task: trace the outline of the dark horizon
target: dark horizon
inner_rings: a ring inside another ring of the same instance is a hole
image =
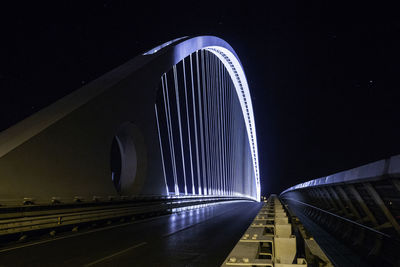
[[[38,6],[37,3],[20,7],[4,6],[0,69],[0,86],[2,94],[0,105],[0,131],[7,128],[145,51],[168,40],[187,35],[209,34],[223,38],[234,48],[242,62],[249,83],[255,114],[263,194],[278,193],[290,186],[395,155],[400,153],[400,129],[398,125],[400,112],[397,107],[400,97],[398,74],[400,70],[399,50],[400,44],[400,20],[394,7],[363,4],[343,4],[327,1],[315,3],[268,3],[263,7],[243,2],[228,10],[224,3],[215,3],[213,9],[200,3],[177,7],[163,3],[140,7],[133,3],[104,1],[92,4],[87,3]]]

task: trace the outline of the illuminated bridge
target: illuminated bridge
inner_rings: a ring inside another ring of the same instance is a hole
[[[179,38],[155,47],[8,129],[0,133],[0,266],[77,266],[308,266],[396,265],[399,261],[396,253],[400,233],[399,222],[399,186],[400,160],[396,157],[343,173],[311,181],[288,189],[279,196],[261,197],[256,129],[249,87],[240,60],[230,45],[220,38],[209,36]]]

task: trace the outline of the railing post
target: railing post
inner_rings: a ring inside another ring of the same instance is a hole
[[[399,235],[400,233],[400,227],[396,220],[388,209],[379,195],[370,183],[364,183],[364,186],[368,192],[385,215],[394,228]]]
[[[343,188],[342,187],[338,185],[336,187],[339,193],[343,198],[345,202],[346,202],[353,214],[357,219],[362,219],[361,216],[355,207],[352,203],[350,199],[347,195]]]
[[[324,196],[322,192],[319,188],[315,188],[314,191],[318,198],[318,199],[323,201],[328,209],[333,208],[330,203]]]
[[[356,199],[359,204],[367,216],[374,226],[378,226],[378,223],[376,219],[363,200],[358,192],[353,185],[348,185],[348,187],[353,195]]]
[[[341,200],[338,195],[337,195],[333,186],[329,186],[327,190],[329,190],[331,193],[333,197],[334,198],[336,199],[341,209],[346,216],[349,216],[350,215],[346,208],[343,204]]]
[[[330,202],[332,206],[336,211],[340,211],[340,210],[330,195],[328,191],[325,187],[321,187],[321,191],[323,192],[324,197],[326,197],[329,202]]]

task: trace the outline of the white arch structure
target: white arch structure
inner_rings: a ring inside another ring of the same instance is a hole
[[[154,108],[156,89],[163,74],[188,56],[199,50],[205,50],[214,54],[222,62],[233,82],[240,104],[246,128],[255,179],[256,195],[244,196],[258,201],[260,197],[260,183],[256,134],[252,103],[245,73],[238,57],[230,45],[222,39],[212,36],[180,37],[140,55],[11,127],[0,133],[0,203],[21,203],[21,199],[28,198],[34,199],[36,203],[48,203],[55,198],[63,202],[69,202],[78,196],[85,199],[100,198],[106,199],[112,196],[147,195],[167,195],[162,169],[160,147],[158,143],[157,125]],[[136,165],[135,176],[129,181],[121,181],[122,191],[117,192],[111,179],[110,166],[110,150],[113,140],[124,126],[125,144],[134,144]]]
[[[204,49],[216,55],[224,65],[230,76],[234,85],[240,103],[247,132],[248,139],[251,152],[253,166],[257,193],[256,199],[260,199],[260,180],[257,143],[256,131],[254,115],[250,92],[248,84],[243,67],[237,55],[231,46],[223,40],[217,37],[211,36],[200,36],[195,38],[183,37],[174,39],[156,47],[144,53],[143,55],[157,55],[157,53],[162,53],[164,49],[170,47],[174,50],[175,58],[175,64],[182,60],[197,50]]]

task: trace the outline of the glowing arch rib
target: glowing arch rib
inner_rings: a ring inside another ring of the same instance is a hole
[[[203,49],[212,53],[218,57],[224,65],[228,72],[234,84],[241,107],[246,127],[249,144],[251,152],[253,166],[255,178],[256,190],[256,200],[260,200],[260,184],[258,158],[257,141],[254,115],[249,87],[247,81],[243,68],[238,57],[232,47],[223,40],[217,37],[211,36],[200,36],[191,38],[185,37],[175,39],[171,41],[167,42],[162,45],[152,49],[142,55],[152,55],[156,56],[165,52],[165,49],[173,49],[175,54],[175,64],[177,63],[193,52]]]
[[[258,165],[258,155],[256,134],[255,127],[255,122],[251,98],[249,89],[246,77],[243,69],[237,57],[227,49],[222,47],[210,46],[212,47],[206,47],[205,49],[215,54],[223,63],[228,71],[233,82],[240,102],[243,115],[247,131],[248,138],[252,156],[254,173],[256,181],[257,199],[260,199],[260,185]]]

